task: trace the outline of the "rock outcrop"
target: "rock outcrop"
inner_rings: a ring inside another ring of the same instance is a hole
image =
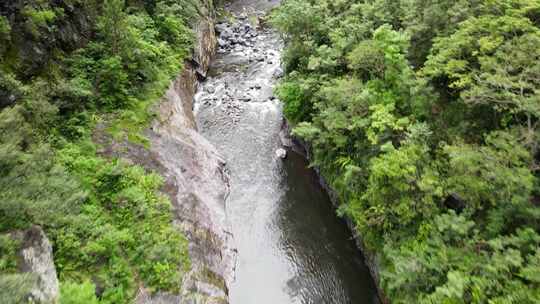
[[[175,224],[188,237],[192,269],[183,279],[181,295],[157,294],[152,296],[141,290],[137,299],[138,303],[196,303],[219,304],[228,303],[228,287],[233,278],[236,252],[231,246],[232,242],[225,210],[225,202],[229,191],[228,178],[223,159],[212,145],[198,132],[193,113],[193,99],[199,85],[199,81],[205,78],[217,45],[213,19],[209,17],[200,21],[196,29],[198,40],[192,60],[186,63],[184,71],[171,85],[156,109],[158,116],[148,133],[151,143],[150,153],[151,161],[166,179],[165,191],[171,199],[175,214]]]
[[[198,133],[193,111],[193,99],[201,81],[205,78],[217,48],[212,0],[203,0],[199,9],[200,18],[194,28],[197,38],[191,59],[186,61],[183,71],[171,84],[159,103],[154,107],[157,117],[145,134],[150,139],[150,149],[126,140],[120,141],[109,138],[105,132],[95,132],[93,139],[104,147],[99,152],[109,157],[117,157],[160,173],[165,179],[164,191],[172,202],[174,214],[174,224],[188,239],[192,270],[182,278],[180,295],[159,292],[153,295],[144,285],[140,287],[135,302],[139,304],[220,303],[228,303],[228,286],[233,280],[236,251],[231,247],[232,241],[225,210],[225,202],[229,192],[228,179],[224,160],[210,143]]]
[[[13,233],[11,237],[21,242],[21,246],[18,253],[19,257],[18,265],[20,272],[29,274],[32,279],[33,283],[27,296],[28,300],[33,303],[56,303],[59,298],[59,284],[53,258],[52,246],[42,229],[38,226],[34,226],[26,230]]]
[[[192,261],[192,271],[184,281],[183,296],[183,303],[198,303],[200,302],[187,300],[207,298],[204,303],[214,303],[207,300],[213,298],[218,303],[223,303],[228,298],[227,283],[232,280],[234,260],[234,251],[228,247],[231,243],[225,209],[225,201],[228,194],[228,179],[225,169],[225,162],[212,145],[197,132],[191,106],[197,83],[195,68],[188,68],[170,87],[159,107],[159,119],[152,125],[151,150],[165,169],[162,173],[167,181],[167,192],[170,196],[175,210],[177,223],[190,241],[190,253]]]

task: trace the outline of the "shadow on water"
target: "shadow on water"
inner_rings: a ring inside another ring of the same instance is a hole
[[[303,156],[293,152],[289,152],[289,156],[283,163],[283,186],[285,190],[285,194],[276,215],[275,219],[281,232],[280,243],[291,264],[295,265],[295,274],[287,283],[288,292],[295,298],[301,299],[301,303],[341,303],[372,304],[378,303],[374,284],[361,254],[357,248],[345,223],[337,217],[328,196],[318,182],[318,178],[313,170],[309,168],[307,162]]]

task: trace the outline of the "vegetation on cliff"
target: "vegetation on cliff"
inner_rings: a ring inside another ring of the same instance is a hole
[[[342,204],[340,211],[352,218],[369,252],[378,256],[382,287],[392,303],[538,303],[540,299],[540,174],[539,170],[540,100],[540,2],[536,0],[434,1],[426,0],[356,0],[352,1],[320,0],[286,0],[273,16],[273,22],[282,33],[287,45],[284,55],[286,76],[276,91],[285,104],[285,114],[295,126],[294,133],[313,146],[313,161],[337,192]]]
[[[85,302],[130,303],[141,285],[152,291],[178,292],[182,274],[189,266],[186,240],[172,225],[171,203],[160,192],[162,182],[160,176],[117,159],[105,158],[97,154],[99,148],[91,139],[97,125],[105,126],[106,132],[118,140],[128,139],[136,143],[148,145],[141,131],[152,117],[149,107],[164,92],[170,81],[180,70],[191,49],[194,38],[190,28],[203,5],[196,0],[17,0],[0,2],[0,173],[0,232],[5,233],[37,224],[42,226],[53,243],[55,261],[62,287],[62,303],[76,303],[83,298]],[[13,254],[14,244],[6,238],[0,237],[0,272],[3,276],[17,272],[16,260]]]

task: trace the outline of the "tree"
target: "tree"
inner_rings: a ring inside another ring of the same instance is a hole
[[[402,245],[398,250],[387,247],[389,251],[388,257],[393,266],[392,270],[383,273],[386,288],[396,303],[510,303],[536,303],[540,298],[537,275],[530,271],[532,267],[536,267],[540,237],[533,229],[519,230],[510,236],[487,239],[482,238],[475,227],[475,223],[452,211],[438,216],[424,228],[428,231],[425,240],[415,240]]]
[[[317,166],[336,192],[341,203],[340,213],[351,217],[370,259],[379,261],[382,287],[393,303],[535,303],[539,301],[538,268],[538,233],[540,220],[538,159],[539,83],[539,2],[535,0],[455,1],[407,0],[341,1],[319,0],[307,1],[289,0],[275,13],[276,23],[286,42],[285,58],[287,74],[277,92],[285,104],[285,114],[294,125],[293,133],[307,141],[312,150],[312,165]]]
[[[486,136],[486,146],[473,146],[465,144],[448,145],[444,147],[444,152],[450,160],[445,170],[446,176],[444,187],[448,195],[452,193],[458,194],[466,204],[465,212],[473,217],[481,213],[487,214],[487,220],[483,228],[487,235],[492,236],[510,232],[524,223],[532,224],[539,219],[530,200],[534,186],[535,178],[528,166],[531,156],[525,149],[518,144],[515,136],[505,132],[496,132]]]
[[[538,32],[515,37],[501,45],[493,55],[479,58],[480,67],[472,72],[472,85],[461,94],[465,102],[473,105],[486,104],[503,114],[503,118],[511,125],[517,124],[521,130],[521,143],[529,148],[531,155],[536,156],[538,149],[538,126],[540,115],[540,51],[538,47],[540,43],[540,30]],[[532,164],[530,168],[538,169],[537,164]]]
[[[85,194],[78,189],[79,185],[66,172],[63,167],[55,163],[54,155],[49,145],[38,143],[32,131],[32,127],[23,116],[23,110],[19,105],[12,108],[4,109],[0,114],[0,170],[4,173],[0,177],[0,188],[5,190],[0,192],[0,212],[3,218],[0,222],[0,231],[12,228],[22,228],[32,223],[46,226],[53,223],[52,219],[59,214],[68,214],[70,210],[75,210]],[[35,114],[39,114],[36,108]]]

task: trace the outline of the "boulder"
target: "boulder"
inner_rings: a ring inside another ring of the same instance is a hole
[[[19,270],[23,273],[31,274],[36,279],[34,284],[31,288],[28,297],[31,303],[57,303],[59,296],[59,284],[53,258],[52,246],[42,229],[38,226],[34,226],[26,230],[14,233],[13,237],[21,241],[21,247],[18,253],[20,257],[19,266]]]
[[[215,25],[215,29],[217,33],[222,33],[229,30],[230,26],[226,23],[219,23]]]
[[[287,156],[287,151],[285,149],[281,148],[280,148],[278,149],[277,149],[275,153],[277,158],[285,159]]]

